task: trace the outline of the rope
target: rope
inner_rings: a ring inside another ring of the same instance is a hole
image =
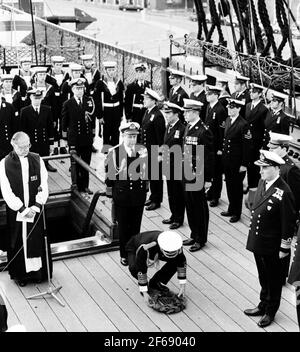
[[[264,44],[263,42],[261,28],[260,28],[258,19],[255,7],[253,0],[249,0],[249,4],[250,16],[252,20],[251,23],[252,21],[254,36],[254,41],[256,41],[256,53],[258,49],[260,53],[261,52],[264,50]]]
[[[277,49],[274,36],[273,33],[273,29],[271,25],[266,5],[265,0],[258,0],[258,10],[261,22],[264,28],[265,32],[265,34],[268,40],[264,50],[263,49],[262,56],[266,56],[269,52],[270,47],[272,46],[273,51],[274,55],[276,55]]]

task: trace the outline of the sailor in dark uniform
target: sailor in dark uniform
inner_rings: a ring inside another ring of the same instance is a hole
[[[20,130],[24,132],[29,135],[32,146],[31,147],[31,151],[40,155],[41,156],[50,156],[50,148],[52,152],[54,140],[54,128],[53,117],[51,107],[41,104],[43,97],[43,91],[36,89],[30,89],[27,93],[31,101],[31,105],[25,107],[21,110],[20,119]],[[45,161],[45,165],[47,170],[51,172],[56,172],[57,169],[50,165],[49,161]]]
[[[227,112],[223,106],[218,100],[218,98],[221,92],[221,88],[216,86],[206,85],[206,96],[208,104],[207,107],[205,121],[206,126],[210,129],[213,134],[214,152],[215,152],[214,161],[215,159],[214,167],[213,180],[212,185],[206,194],[207,200],[211,200],[209,206],[214,207],[219,204],[219,199],[221,195],[222,187],[223,180],[222,179],[223,174],[222,161],[222,147],[224,134],[225,122],[227,116]]]
[[[166,126],[165,120],[157,104],[161,99],[158,93],[147,87],[144,94],[144,104],[146,111],[142,121],[141,132],[141,142],[147,149],[149,158],[148,167],[148,178],[150,181],[150,194],[149,199],[145,202],[146,210],[154,210],[160,207],[160,205],[163,199],[163,181],[162,176],[161,161],[155,158],[156,152],[158,157],[160,147],[163,145]]]
[[[86,54],[79,56],[82,61],[83,68],[82,73],[82,77],[84,77],[85,78],[88,85],[88,89],[87,89],[85,94],[90,96],[93,97],[95,86],[98,80],[101,79],[101,75],[99,70],[96,66],[95,68],[94,56],[91,54]]]
[[[283,111],[285,103],[286,95],[275,91],[272,95],[272,99],[270,105],[270,110],[266,116],[265,122],[265,126],[264,145],[265,146],[267,145],[270,139],[269,132],[273,132],[281,134],[290,135],[290,119]]]
[[[183,110],[180,106],[170,102],[165,102],[163,108],[164,115],[167,121],[167,125],[162,150],[162,168],[163,172],[166,176],[169,207],[171,214],[170,218],[162,220],[162,224],[170,224],[169,228],[173,230],[178,228],[183,224],[185,211],[184,194],[182,180],[182,170],[181,166],[183,137],[185,130],[185,125],[179,120],[179,115]],[[164,172],[166,169],[166,175]]]
[[[69,66],[69,73],[67,73],[68,77],[62,84],[61,89],[61,95],[62,101],[63,103],[73,97],[73,92],[70,83],[73,79],[77,79],[81,77],[82,77],[83,67],[82,65],[75,63],[70,63]],[[84,78],[85,85],[85,89],[89,88],[88,87],[88,84]]]
[[[227,111],[227,107],[228,101],[231,97],[230,90],[228,84],[228,80],[222,79],[221,78],[219,79],[217,78],[216,82],[216,86],[220,87],[222,89],[220,94],[219,97],[219,102],[222,104],[226,111]]]
[[[19,119],[20,112],[21,108],[25,106],[24,101],[21,96],[20,92],[12,88],[12,83],[14,76],[10,74],[3,74],[1,75],[0,76],[0,89],[2,101],[11,104],[14,109],[15,119],[15,131],[17,131],[17,126]]]
[[[230,222],[237,222],[240,218],[242,210],[243,192],[243,182],[248,164],[249,150],[251,143],[250,135],[247,135],[248,129],[248,123],[240,116],[240,111],[245,102],[233,99],[230,99],[228,103],[228,117],[225,123],[224,139],[223,143],[222,160],[224,169],[225,179],[228,201],[229,203],[227,211],[221,212],[221,216],[230,216]]]
[[[19,68],[20,66],[18,73],[15,75],[12,83],[13,89],[19,91],[21,95],[23,102],[26,98],[26,94],[28,89],[31,85],[32,74],[31,69],[32,61],[31,57],[24,57],[19,60]]]
[[[183,160],[184,164],[183,180],[184,184],[185,202],[188,222],[191,232],[190,239],[184,241],[183,245],[191,245],[189,251],[194,252],[200,250],[207,242],[209,215],[209,211],[205,192],[211,185],[213,175],[214,161],[213,135],[209,128],[204,124],[199,115],[200,110],[203,106],[201,102],[189,99],[185,99],[184,104],[184,114],[187,124],[183,139],[184,156]]]
[[[206,75],[190,75],[192,76],[187,76],[190,81],[191,90],[190,99],[199,101],[203,104],[202,108],[200,112],[200,117],[203,122],[205,121],[206,110],[207,108],[208,102],[207,104],[205,85],[206,85],[207,77]]]
[[[6,102],[0,94],[0,161],[12,150],[11,139],[15,131],[17,131],[18,123],[16,120],[15,112],[12,105],[10,103]]]
[[[251,83],[250,86],[250,94],[251,102],[246,105],[245,118],[248,123],[249,130],[248,135],[251,135],[252,142],[251,147],[249,158],[249,164],[247,168],[247,179],[249,191],[247,197],[249,206],[251,207],[253,197],[257,187],[260,177],[259,169],[255,166],[254,162],[259,158],[260,151],[263,147],[263,143],[265,127],[265,120],[268,113],[268,109],[267,108],[262,100],[262,98],[264,87],[257,84]]]
[[[252,208],[250,226],[246,248],[254,254],[261,288],[260,295],[260,302],[258,306],[252,309],[247,309],[243,312],[249,316],[262,316],[257,325],[263,328],[271,324],[280,305],[282,286],[282,278],[280,274],[282,258],[288,255],[294,231],[295,217],[296,215],[294,198],[290,188],[280,176],[280,165],[284,164],[284,160],[274,153],[270,151],[261,150],[261,158],[254,163],[260,167],[261,178],[255,196],[254,203]]]
[[[244,108],[240,110],[242,111],[240,113],[243,118],[245,118],[245,110],[246,106],[251,100],[249,91],[247,87],[247,85],[250,79],[247,77],[239,75],[238,74],[235,78],[234,86],[235,90],[231,97],[233,99],[241,100],[245,102]]]
[[[78,78],[72,80],[70,83],[73,93],[73,97],[64,102],[62,112],[62,134],[63,138],[67,139],[70,152],[75,150],[78,156],[89,165],[91,160],[93,139],[95,132],[94,128],[95,124],[94,121],[95,105],[92,98],[84,95],[85,87],[85,82],[84,78]],[[94,194],[89,188],[89,172],[77,164],[76,166],[77,182],[78,191],[89,194]]]
[[[134,122],[127,122],[120,125],[120,132],[123,140],[122,143],[110,149],[106,159],[106,178],[105,182],[108,187],[112,187],[112,197],[115,209],[115,213],[118,226],[120,249],[121,265],[128,265],[128,260],[125,245],[131,237],[139,233],[143,214],[144,205],[146,198],[147,186],[146,175],[147,151],[145,147],[137,146],[137,136],[140,132],[140,127],[138,123]]]
[[[53,154],[66,154],[67,152],[64,141],[61,134],[61,115],[63,100],[62,94],[61,92],[63,83],[69,79],[69,75],[63,68],[63,64],[66,58],[57,55],[51,57],[52,65],[48,70],[46,78],[46,83],[51,83],[53,86],[54,96],[53,94],[52,106],[51,106],[53,114],[55,130],[55,138]]]
[[[134,66],[135,70],[135,80],[127,86],[125,93],[125,114],[127,121],[131,121],[139,123],[141,125],[143,117],[145,113],[145,108],[143,102],[143,95],[146,88],[151,88],[151,83],[145,79],[147,67],[145,63],[139,63]]]
[[[271,132],[270,133],[270,140],[268,144],[268,147],[270,151],[274,152],[282,158],[286,163],[280,166],[280,175],[283,179],[289,186],[294,196],[295,200],[296,212],[297,216],[296,221],[300,220],[299,214],[300,208],[300,169],[292,160],[288,155],[289,145],[290,141],[293,139],[292,136]],[[282,272],[283,274],[283,284],[285,284],[287,276],[288,276],[290,260],[290,254],[282,260],[283,268]],[[295,222],[295,236],[296,238],[298,226]]]
[[[126,245],[126,249],[128,253],[129,269],[132,276],[138,280],[140,292],[143,296],[147,305],[149,302],[149,298],[148,291],[155,290],[166,292],[170,291],[166,285],[177,271],[180,288],[177,296],[181,297],[185,296],[186,275],[186,266],[187,268],[186,258],[183,252],[181,235],[174,231],[167,231],[163,232],[159,231],[146,231],[132,237]],[[149,267],[156,267],[160,260],[167,263],[162,268],[155,273],[148,283],[147,271]]]
[[[94,97],[96,106],[98,107],[99,121],[100,125],[99,127],[103,126],[103,147],[102,152],[107,153],[106,147],[111,146],[116,146],[119,142],[119,127],[123,116],[124,100],[124,83],[118,78],[117,63],[114,61],[106,61],[102,63],[105,73],[103,79],[98,80],[95,87]]]

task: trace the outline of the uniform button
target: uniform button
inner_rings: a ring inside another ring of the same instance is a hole
[[[257,226],[256,229],[259,229],[259,226]]]
[[[261,215],[261,214],[259,214],[258,216],[260,219]],[[254,212],[254,211],[253,210],[253,212]]]
[[[258,235],[258,232],[256,232],[256,235]]]

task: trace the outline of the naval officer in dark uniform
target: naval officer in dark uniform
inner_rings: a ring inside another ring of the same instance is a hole
[[[147,149],[149,158],[148,167],[148,178],[150,181],[150,193],[149,199],[145,202],[146,210],[151,211],[159,208],[163,198],[163,183],[161,165],[161,161],[157,161],[160,147],[163,145],[166,126],[165,120],[157,104],[161,99],[158,93],[151,89],[147,88],[144,94],[144,104],[146,111],[142,121],[141,130],[141,142]],[[153,153],[151,155],[151,149],[153,149]]]
[[[92,98],[84,95],[85,85],[85,78],[79,78],[71,80],[70,85],[74,96],[65,102],[64,101],[62,112],[62,137],[67,140],[70,152],[75,150],[78,156],[89,165],[91,160],[93,139],[95,132],[94,128],[95,124],[94,122],[95,116],[95,105]],[[89,172],[77,164],[76,167],[78,191],[90,194],[94,193],[89,188]]]
[[[196,100],[202,103],[203,104],[202,108],[200,112],[200,117],[203,122],[205,121],[206,110],[207,108],[208,103],[206,97],[206,92],[205,88],[207,79],[207,75],[192,75],[186,77],[190,80],[191,92],[190,97],[188,97],[192,100]]]
[[[40,90],[35,88],[28,91],[27,93],[32,104],[21,109],[20,120],[20,130],[28,134],[31,142],[31,151],[38,154],[43,157],[44,156],[49,156],[52,150],[54,142],[54,127],[53,116],[52,111],[50,106],[45,105],[41,104],[43,97],[43,92]],[[48,161],[45,161],[46,170],[52,172],[57,172],[57,169],[52,166]]]
[[[240,113],[243,118],[245,118],[245,109],[247,104],[251,101],[249,89],[247,87],[248,83],[250,79],[247,77],[241,75],[237,75],[235,78],[234,86],[235,90],[232,94],[231,97],[233,99],[241,100],[245,102],[244,108],[242,108]]]
[[[0,161],[12,150],[11,139],[18,125],[16,118],[14,109],[12,105],[4,100],[0,94]]]
[[[213,180],[212,185],[206,194],[207,200],[211,200],[209,204],[212,207],[216,207],[219,203],[219,199],[221,195],[223,181],[222,176],[223,176],[222,157],[222,146],[224,135],[225,121],[227,117],[227,112],[223,106],[218,100],[220,94],[222,90],[219,86],[206,85],[206,97],[208,102],[205,119],[205,123],[209,128],[213,134],[214,154],[215,152],[214,158],[215,162],[214,165]]]
[[[162,221],[163,224],[170,224],[169,228],[174,230],[178,228],[183,224],[185,211],[184,194],[182,180],[182,170],[181,166],[183,137],[185,130],[185,125],[180,121],[179,116],[183,110],[180,106],[170,102],[164,102],[163,109],[164,115],[167,121],[167,126],[164,138],[164,143],[162,147],[162,161],[163,175],[165,169],[166,171],[167,187],[169,206],[171,213],[171,217]]]
[[[297,214],[296,221],[300,220],[299,214],[300,208],[300,169],[293,161],[288,155],[289,145],[290,141],[293,139],[292,136],[271,132],[270,133],[270,140],[268,144],[268,147],[270,151],[274,152],[282,158],[286,163],[280,166],[280,175],[283,179],[289,186],[293,194],[295,199],[296,213]],[[283,284],[286,284],[286,279],[288,275],[289,270],[290,260],[291,253],[289,251],[289,255],[282,260],[282,268]],[[295,236],[296,238],[298,228],[297,224],[295,223]]]
[[[225,128],[223,146],[222,157],[228,201],[229,203],[227,211],[221,212],[221,216],[230,216],[230,222],[237,222],[240,218],[242,210],[243,192],[243,182],[248,164],[249,151],[251,143],[251,137],[248,133],[248,125],[246,121],[240,114],[241,109],[244,105],[243,101],[232,99],[230,99],[228,103],[228,117],[225,123]]]
[[[146,77],[147,64],[143,63],[139,63],[134,65],[135,75],[135,80],[128,85],[125,92],[125,101],[124,99],[125,114],[127,121],[131,121],[139,123],[141,126],[143,116],[144,116],[146,110],[143,103],[144,98],[143,97],[146,88],[151,88],[151,83],[145,79]]]
[[[149,298],[148,291],[155,290],[165,292],[170,291],[166,285],[171,279],[176,272],[179,282],[180,287],[178,295],[179,297],[183,297],[185,293],[186,277],[186,266],[187,268],[186,258],[183,252],[181,235],[174,231],[147,231],[136,235],[131,238],[126,245],[126,249],[128,253],[129,269],[132,276],[137,279],[140,292],[143,296],[147,305],[149,302]],[[160,262],[159,260],[166,262],[162,268],[155,273],[148,283],[147,271],[149,267],[153,267]]]
[[[147,187],[146,175],[147,151],[145,147],[137,146],[137,136],[140,132],[140,127],[138,123],[134,122],[127,122],[120,125],[120,131],[123,141],[122,143],[110,149],[106,159],[106,178],[105,182],[108,187],[112,187],[112,198],[114,203],[116,219],[118,224],[120,247],[120,260],[122,265],[128,265],[127,253],[125,249],[125,245],[131,237],[139,233],[143,214],[144,204],[146,199]]]
[[[258,306],[252,309],[247,309],[243,312],[249,316],[262,316],[257,325],[263,328],[271,324],[280,305],[282,286],[282,278],[280,274],[281,268],[281,259],[288,255],[294,231],[295,217],[296,215],[294,198],[290,188],[280,176],[280,166],[284,164],[284,160],[276,154],[269,151],[261,150],[261,158],[254,163],[260,167],[261,178],[255,196],[252,210],[249,233],[246,247],[249,251],[253,252],[257,268],[259,280],[261,286],[260,297],[260,302]]]
[[[207,242],[209,215],[209,211],[205,192],[211,185],[213,174],[214,160],[213,135],[209,128],[202,121],[199,114],[202,107],[203,106],[201,102],[189,99],[184,99],[184,114],[187,124],[183,139],[183,146],[184,150],[183,159],[184,167],[183,178],[186,210],[188,222],[191,232],[190,239],[184,241],[183,245],[191,245],[189,251],[194,252],[200,250]]]

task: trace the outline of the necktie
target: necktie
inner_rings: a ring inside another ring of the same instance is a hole
[[[169,125],[168,128],[168,135],[170,133],[173,126],[171,125]]]
[[[79,100],[79,105],[81,109],[82,107],[82,102],[80,98]]]
[[[36,113],[39,114],[39,109],[37,108],[35,108]]]
[[[262,194],[260,195],[264,196],[266,192],[266,184],[267,184],[265,180],[263,183],[263,185]]]

